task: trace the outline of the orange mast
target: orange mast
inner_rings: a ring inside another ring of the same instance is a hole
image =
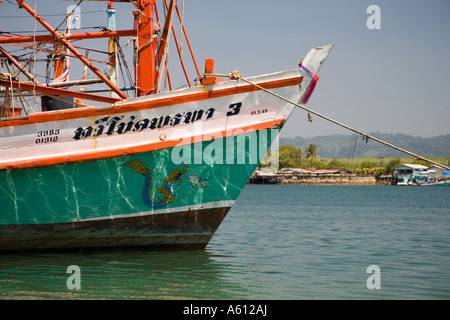
[[[155,0],[137,0],[137,10],[134,11],[135,19],[135,28],[137,32],[136,49],[135,74],[136,79],[137,95],[142,96],[153,92],[155,88],[155,53],[157,42],[157,36],[155,33],[155,29],[154,10]]]

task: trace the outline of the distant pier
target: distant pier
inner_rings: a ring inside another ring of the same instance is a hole
[[[314,185],[388,185],[393,184],[393,178],[390,176],[356,175],[349,171],[344,169],[289,169],[285,168],[277,172],[269,173],[262,172],[258,170],[252,175],[248,181],[248,184],[266,184],[270,185],[279,184],[291,184]]]

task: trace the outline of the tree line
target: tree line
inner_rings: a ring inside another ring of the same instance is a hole
[[[293,138],[280,137],[280,145],[291,145],[298,148],[303,148],[310,143],[314,144],[321,150],[320,154],[322,158],[332,159],[335,158],[379,158],[384,157],[401,158],[405,155],[401,152],[393,149],[370,139],[366,140],[365,137],[356,134],[352,135],[337,135],[332,135],[312,137],[291,137]],[[450,153],[450,134],[427,138],[412,136],[404,134],[370,133],[371,135],[407,150],[426,157],[447,157]]]
[[[388,157],[358,158],[354,157],[348,158],[322,158],[319,156],[320,150],[317,145],[313,143],[309,143],[306,147],[302,148],[288,144],[279,147],[277,151],[279,164],[279,169],[286,168],[300,168],[309,169],[313,168],[320,169],[345,169],[356,174],[373,175],[387,175],[392,174],[393,168],[404,163],[421,164],[425,166],[432,166],[428,162],[410,157]],[[431,157],[431,159],[440,163],[445,164],[450,163],[450,155],[446,157]],[[268,166],[261,163],[261,167]],[[267,161],[263,161],[262,163],[267,163]]]

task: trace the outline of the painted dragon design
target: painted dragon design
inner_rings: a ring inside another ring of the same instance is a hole
[[[173,185],[176,183],[181,184],[183,176],[188,166],[187,164],[181,169],[176,169],[172,170],[163,183],[162,186],[157,188],[156,191],[164,196],[158,200],[152,198],[151,194],[153,178],[151,170],[148,169],[143,161],[139,160],[131,160],[122,164],[121,166],[127,165],[135,172],[143,175],[145,179],[144,182],[144,187],[142,193],[142,198],[145,205],[151,208],[156,209],[161,208],[167,205],[175,200],[175,195],[173,189]]]

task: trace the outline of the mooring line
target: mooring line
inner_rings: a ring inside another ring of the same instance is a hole
[[[446,169],[450,169],[449,167],[427,158],[404,149],[370,135],[340,122],[319,113],[313,110],[292,101],[279,95],[274,92],[267,89],[242,77],[239,71],[234,71],[228,75],[216,75],[219,76],[226,76],[233,80],[242,80],[256,87],[261,90],[266,92],[278,98],[296,106],[308,112],[326,120],[333,123],[359,134],[366,138],[366,142],[371,139],[392,148],[402,152],[433,164],[439,167]]]

